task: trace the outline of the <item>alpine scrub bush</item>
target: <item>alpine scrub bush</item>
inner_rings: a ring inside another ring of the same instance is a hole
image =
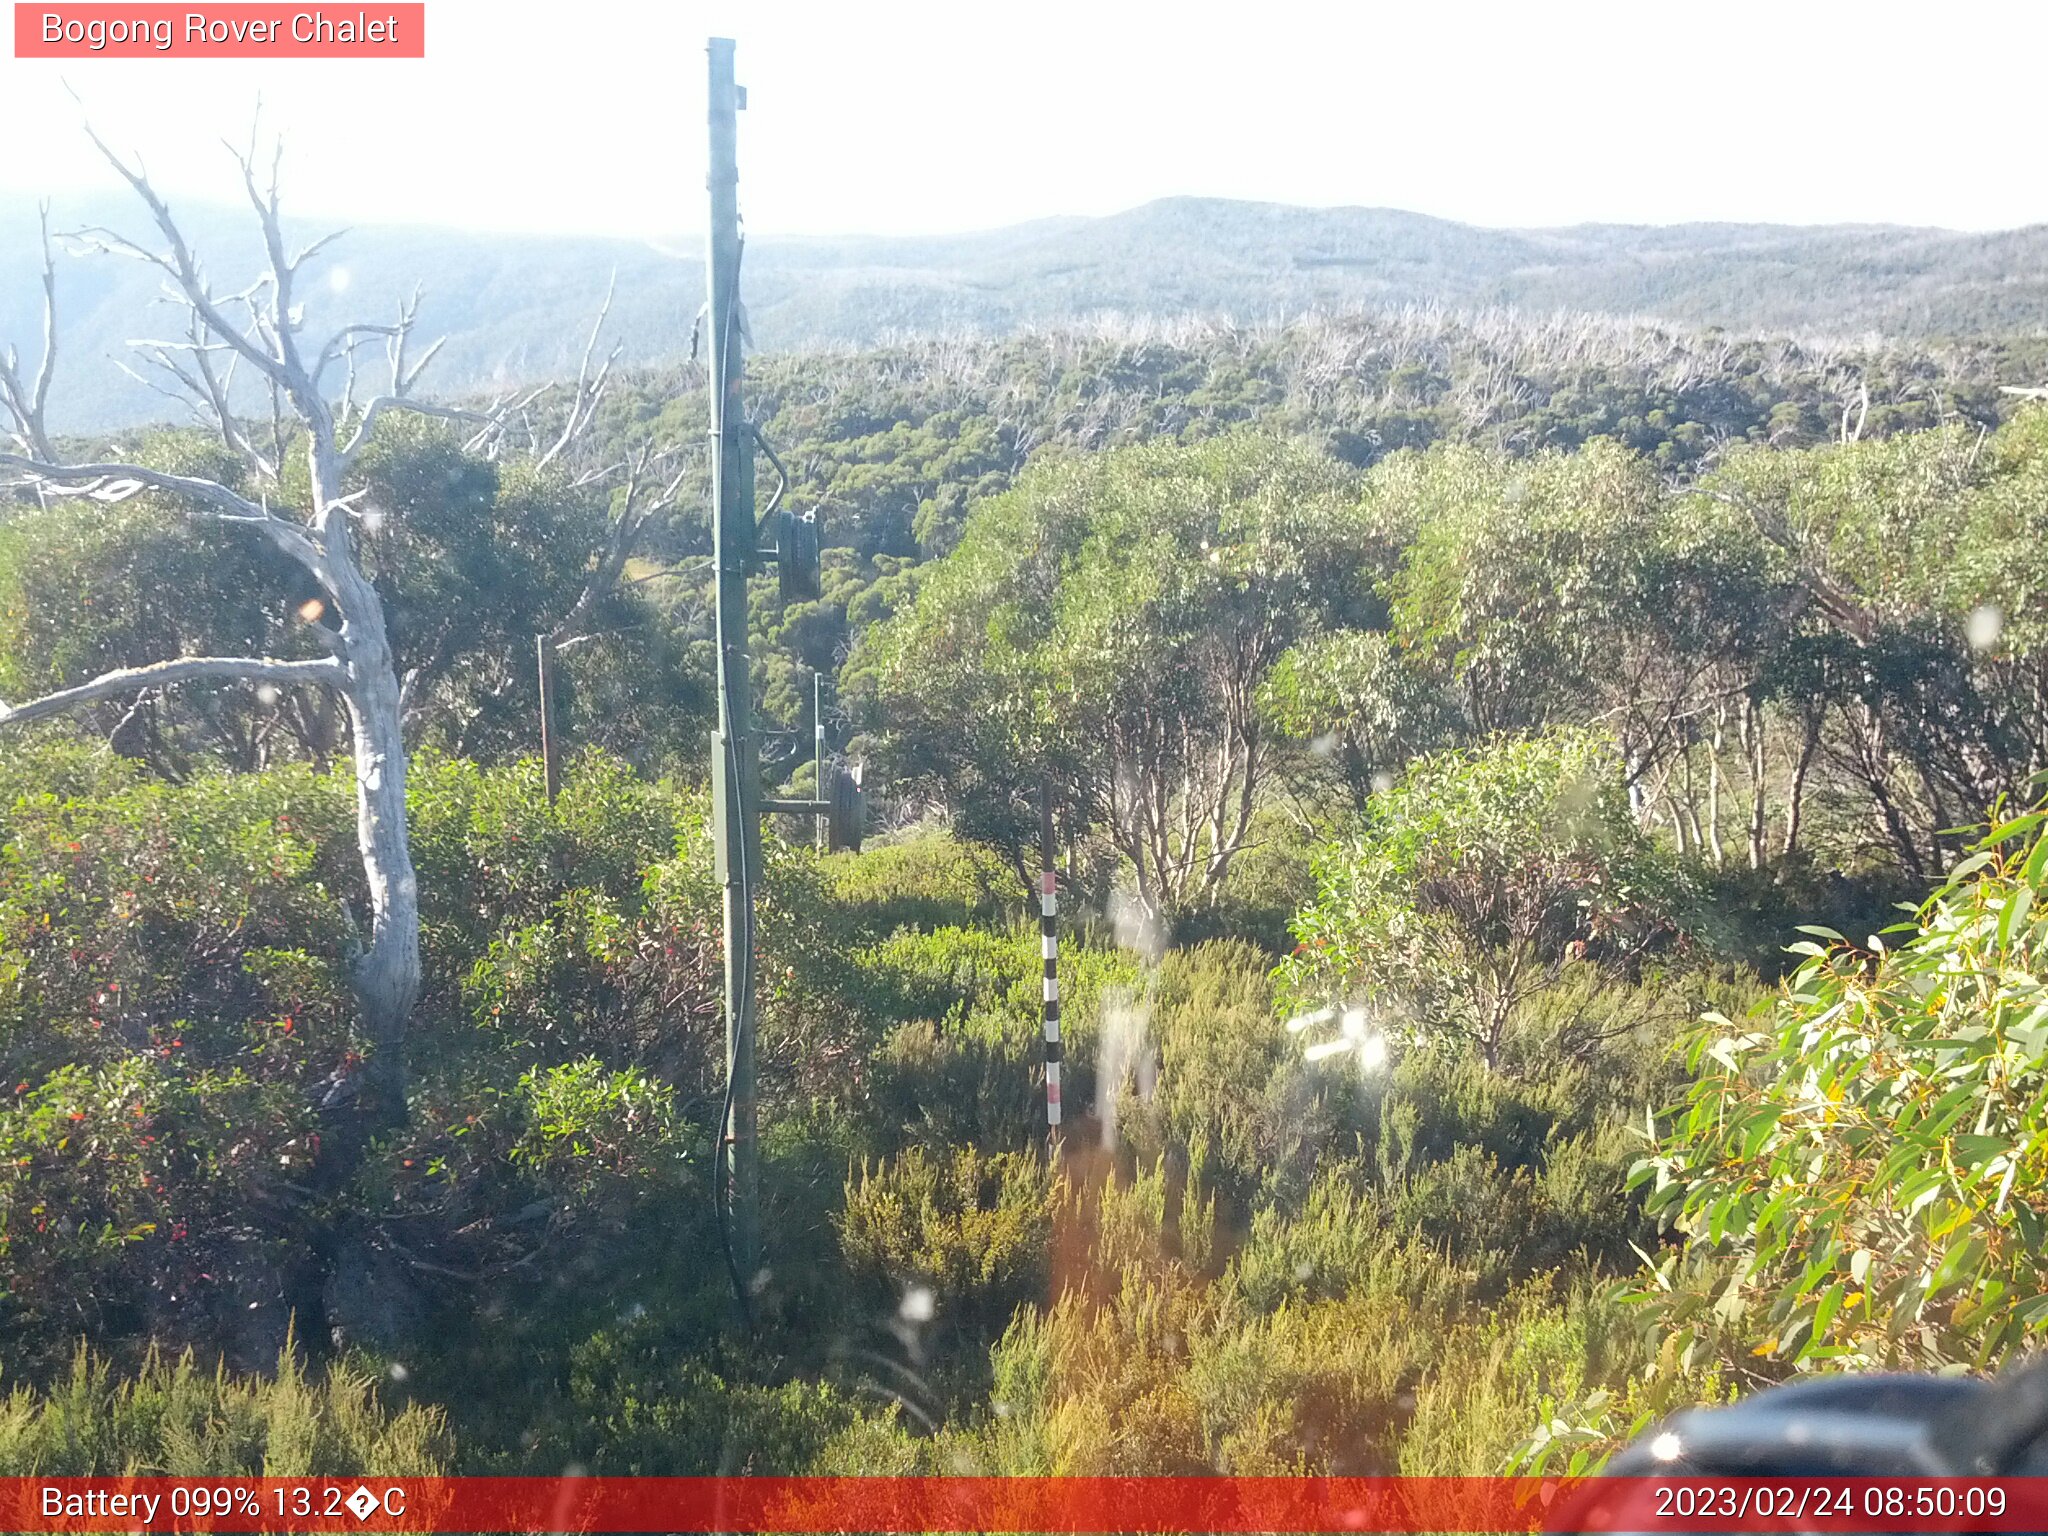
[[[839,1227],[841,1249],[851,1275],[883,1305],[894,1308],[915,1288],[927,1294],[905,1310],[959,1325],[1001,1328],[1019,1304],[1044,1293],[1054,1220],[1065,1194],[1057,1169],[1029,1153],[980,1154],[970,1146],[935,1155],[913,1146],[888,1165],[867,1168],[847,1186]]]
[[[1720,1362],[1748,1377],[1812,1369],[1990,1367],[2048,1318],[2048,971],[2048,811],[2039,810],[1997,825],[1911,918],[1860,944],[1818,927],[1796,947],[1806,958],[1778,996],[1743,1024],[1710,1013],[1688,1047],[1696,1081],[1675,1111],[1650,1125],[1655,1144],[1631,1176],[1683,1244],[1652,1262],[1641,1291],[1678,1361]]]
[[[0,870],[0,1316],[7,1368],[34,1381],[60,1372],[80,1336],[124,1359],[148,1339],[253,1371],[273,1362],[292,1318],[320,1305],[319,1249],[368,1250],[409,1274],[473,1274],[614,1241],[646,1202],[696,1198],[704,1102],[716,1064],[716,900],[700,798],[646,782],[597,753],[578,758],[555,806],[540,793],[536,769],[426,760],[414,775],[415,849],[426,875],[426,984],[415,1020],[409,1116],[336,1171],[348,1113],[323,1108],[358,1060],[347,969],[361,905],[348,774],[295,767],[167,784],[91,761],[54,736],[28,754],[66,794],[15,783],[13,758],[0,759],[0,788],[14,787]],[[822,909],[803,880],[806,855],[776,861],[764,926],[764,1018],[783,1029],[816,971]],[[763,1054],[786,1072],[794,1050]]]
[[[907,1140],[965,1136],[995,1149],[1019,1146],[1043,1127],[1042,1044],[1042,962],[1037,927],[1018,923],[996,931],[950,926],[930,931],[904,929],[855,952],[853,967],[816,980],[809,1008],[822,1010],[834,996],[851,1007],[875,1057],[862,1103],[879,1151],[893,1151]],[[1142,984],[1136,956],[1078,935],[1061,942],[1059,976],[1066,1061],[1063,1084],[1068,1104],[1087,1107],[1095,1099],[1099,1028],[1107,999],[1130,994]]]
[[[273,1375],[239,1375],[200,1368],[189,1351],[174,1357],[152,1349],[131,1374],[116,1372],[107,1361],[80,1346],[66,1372],[41,1393],[22,1385],[0,1395],[0,1475],[58,1477],[108,1476],[229,1477],[352,1476],[432,1477],[449,1472],[454,1450],[441,1410],[427,1406],[385,1407],[369,1375],[342,1363],[310,1373],[289,1349],[277,1359]]]
[[[12,804],[0,870],[0,1298],[9,1365],[33,1376],[59,1367],[82,1334],[105,1347],[147,1335],[169,1345],[230,1346],[245,1368],[273,1360],[288,1317],[281,1296],[306,1233],[302,1192],[320,1154],[321,1130],[306,1085],[348,1052],[351,1015],[343,973],[346,927],[323,875],[329,836],[351,816],[344,786],[303,768],[259,776],[209,777],[176,787],[112,773],[78,785],[82,795],[20,794]]]
[[[992,850],[937,831],[924,831],[892,841],[872,843],[860,853],[832,855],[821,862],[829,893],[851,928],[873,940],[883,938],[903,927],[923,930],[998,924],[1023,909],[1026,887]]]
[[[1111,1180],[1076,1197],[1058,1251],[1085,1256],[1053,1302],[1021,1310],[993,1352],[992,1413],[977,1442],[990,1470],[1071,1475],[1106,1474],[1366,1472],[1389,1469],[1400,1438],[1408,1387],[1433,1361],[1446,1325],[1444,1313],[1413,1305],[1397,1284],[1374,1285],[1363,1273],[1312,1296],[1245,1289],[1234,1268],[1215,1278],[1215,1207],[1194,1167],[1180,1180],[1157,1164],[1130,1181]],[[1386,1244],[1396,1268],[1450,1269],[1427,1248],[1403,1254],[1397,1240]],[[1447,1290],[1422,1280],[1413,1295],[1463,1296],[1454,1279]],[[1288,1277],[1310,1270],[1290,1253]]]
[[[1511,1032],[1527,1006],[1575,970],[1613,984],[1639,975],[1647,958],[1670,944],[1688,905],[1685,881],[1675,861],[1640,828],[1628,809],[1616,749],[1594,733],[1562,729],[1530,738],[1498,738],[1483,746],[1419,759],[1393,788],[1372,797],[1358,833],[1329,846],[1317,861],[1318,896],[1294,924],[1300,947],[1281,972],[1290,998],[1302,1008],[1362,998],[1383,1031],[1409,1038],[1459,1040],[1493,1068],[1507,1064]],[[1579,1014],[1560,1021],[1547,1043],[1548,1051],[1583,1056],[1602,1035]]]
[[[145,1328],[159,1341],[210,1345],[243,1332],[250,1309],[267,1310],[266,1324],[282,1327],[275,1288],[306,1233],[291,1211],[291,1191],[314,1165],[320,1125],[301,1093],[235,1069],[191,1069],[140,1053],[102,1067],[67,1066],[32,1084],[20,1082],[0,1120],[0,1326],[10,1338],[9,1359],[19,1368],[49,1367],[69,1340],[122,1338]]]
[[[510,1161],[547,1186],[556,1197],[587,1211],[623,1203],[638,1193],[673,1193],[690,1182],[684,1173],[695,1135],[676,1110],[672,1087],[630,1067],[611,1072],[592,1059],[523,1074],[518,1085],[525,1112],[525,1131],[509,1153]]]
[[[1548,1421],[1557,1398],[1585,1399],[1612,1363],[1611,1336],[1622,1344],[1623,1376],[1640,1344],[1626,1309],[1580,1277],[1543,1277],[1516,1288],[1498,1307],[1456,1319],[1445,1338],[1441,1364],[1416,1386],[1413,1415],[1399,1449],[1398,1470],[1408,1476],[1481,1476],[1502,1474],[1529,1439],[1532,1426]]]
[[[771,1385],[723,1376],[706,1357],[704,1344],[683,1352],[667,1345],[658,1331],[625,1321],[592,1332],[568,1348],[560,1380],[530,1393],[511,1422],[522,1427],[487,1465],[508,1475],[559,1475],[567,1466],[615,1476],[741,1475],[785,1472],[809,1467],[837,1437],[861,1424],[869,1416],[828,1382],[791,1380]]]
[[[988,1009],[965,1018],[957,1009],[941,1021],[911,1020],[892,1029],[875,1053],[867,1079],[866,1108],[873,1140],[879,1147],[980,1145],[1006,1147],[1028,1144],[1043,1113],[1043,1089],[1038,1084],[1035,1041],[1009,1013]]]

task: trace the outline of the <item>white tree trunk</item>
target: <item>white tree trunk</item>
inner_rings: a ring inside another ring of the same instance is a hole
[[[371,906],[370,934],[352,978],[365,1034],[373,1046],[371,1083],[381,1095],[397,1098],[383,1107],[394,1113],[402,1107],[404,1035],[421,986],[418,887],[410,852],[407,802],[407,758],[401,731],[400,687],[375,593],[348,620],[345,660],[349,680],[343,692],[352,727],[359,849]],[[370,583],[349,572],[367,592]]]

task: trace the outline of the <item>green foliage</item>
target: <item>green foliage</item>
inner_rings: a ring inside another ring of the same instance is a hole
[[[1795,595],[1793,622],[1773,622],[1755,691],[1777,701],[1796,722],[1809,760],[1816,754],[1845,791],[1854,833],[1887,849],[1906,875],[1929,884],[1962,852],[1958,828],[1973,825],[1997,798],[2025,798],[2047,739],[2041,634],[2041,494],[2048,471],[2048,413],[2029,407],[1988,438],[1960,426],[1789,453],[1744,452],[1733,456],[1688,504],[1688,517],[1736,509],[1753,533],[1777,585]]]
[[[428,983],[410,1124],[374,1147],[344,1198],[353,1284],[419,1315],[391,1338],[419,1400],[447,1404],[470,1471],[684,1471],[848,1467],[1379,1469],[1410,1453],[1409,1396],[1455,1365],[1441,1342],[1463,1319],[1558,1265],[1616,1264],[1617,1105],[1649,1092],[1632,1056],[1510,1079],[1428,1052],[1406,1052],[1380,1080],[1303,1059],[1276,1017],[1268,954],[1239,940],[1169,951],[1156,966],[1071,932],[1062,950],[1072,1134],[1086,1138],[1090,1105],[1117,1107],[1119,1172],[1078,1156],[1064,1179],[1024,1150],[1042,1135],[1036,929],[977,927],[1010,903],[998,865],[964,846],[933,839],[822,861],[772,843],[762,921],[767,1184],[776,1281],[755,1300],[766,1334],[760,1357],[719,1343],[730,1308],[698,1174],[717,1088],[715,902],[700,801],[590,757],[550,808],[528,764],[495,771],[429,757],[413,776],[420,869],[429,873]],[[43,895],[47,869],[102,883],[117,877],[67,844],[184,880],[166,915],[249,934],[249,986],[329,1009],[326,1044],[239,1089],[122,1047],[98,1066],[60,1051],[0,1119],[34,1180],[7,1185],[7,1264],[16,1307],[9,1358],[34,1368],[80,1329],[115,1346],[154,1333],[244,1358],[265,1340],[228,1323],[244,1295],[290,1295],[297,1226],[273,1221],[256,1245],[205,1255],[222,1302],[188,1313],[181,1250],[267,1199],[202,1153],[251,1144],[275,1105],[280,1140],[306,1117],[304,1086],[347,1040],[331,893],[351,888],[345,857],[327,887],[318,874],[347,842],[347,780],[300,772],[162,786],[88,767],[51,746],[44,759],[80,796],[20,817],[17,900]],[[6,955],[51,986],[68,974],[70,938],[13,927]],[[451,1279],[423,1292],[379,1269],[386,1233]],[[351,1339],[376,1340],[380,1320],[330,1285],[330,1319]],[[190,1019],[201,976],[169,972],[156,1006]],[[62,919],[117,924],[116,886]],[[1501,1385],[1488,1447],[1534,1386]],[[163,827],[157,864],[137,859],[130,822]],[[72,1219],[36,1232],[33,1205],[55,1191]],[[50,1012],[21,1022],[20,1047],[47,1048]],[[93,1317],[51,1312],[51,1296],[107,1302]],[[81,980],[75,1007],[136,974]],[[877,1416],[852,1405],[877,1389],[897,1408]],[[152,1162],[164,1137],[176,1132],[182,1161]],[[227,1036],[227,1060],[267,1061]]]
[[[1028,1140],[1042,1111],[1043,1094],[1035,1061],[1037,1033],[1011,1011],[986,1009],[967,1015],[955,1009],[941,1020],[910,1019],[891,1028],[875,1053],[866,1108],[881,1146],[904,1144],[1010,1146]]]
[[[302,1213],[288,1193],[316,1163],[321,1135],[304,1086],[347,1054],[352,1016],[343,980],[345,929],[321,877],[328,840],[342,841],[349,806],[324,777],[298,769],[259,777],[206,778],[182,789],[110,776],[84,797],[24,796],[14,802],[0,868],[0,1075],[7,1079],[0,1117],[0,1307],[21,1363],[51,1363],[84,1333],[101,1342],[146,1329],[167,1343],[214,1341],[224,1327],[245,1333],[252,1298],[265,1328],[247,1347],[273,1357],[286,1320],[273,1288],[305,1236]]]
[[[1825,929],[1799,945],[1807,958],[1772,1005],[1744,1025],[1710,1014],[1688,1048],[1696,1081],[1633,1176],[1686,1241],[1657,1262],[1642,1287],[1680,1360],[1722,1361],[1741,1371],[1859,1367],[1987,1366],[2018,1345],[2048,1311],[2040,1209],[2048,1174],[2040,1106],[2048,1059],[2048,925],[2039,901],[2048,878],[2047,812],[2000,824],[1913,917],[1858,946]]]
[[[924,574],[914,603],[866,637],[855,667],[889,721],[898,772],[931,778],[947,792],[962,833],[1018,855],[1033,839],[1028,810],[1041,778],[1051,778],[1081,828],[1099,824],[1133,866],[1141,900],[1155,916],[1212,894],[1248,831],[1263,755],[1254,701],[1273,665],[1292,642],[1350,613],[1363,598],[1357,573],[1362,529],[1337,466],[1297,446],[1245,435],[1189,447],[1155,444],[1035,464],[1009,493],[978,506],[954,552]],[[1190,829],[1180,837],[1135,807],[1179,795]]]
[[[1207,1161],[1211,1185],[1234,1197],[1247,1198],[1267,1174],[1282,1134],[1271,1090],[1281,1072],[1283,1038],[1275,1023],[1265,955],[1240,942],[1216,941],[1166,954],[1145,1008],[1125,1025],[1139,1024],[1158,1050],[1158,1079],[1149,1094],[1140,1095],[1128,1080],[1119,1086],[1118,1128],[1140,1166],[1166,1157],[1183,1166],[1199,1156]]]
[[[823,864],[832,900],[851,914],[865,934],[879,939],[904,926],[929,929],[991,923],[1015,911],[1023,900],[1024,886],[988,849],[959,841],[941,832],[925,832],[899,840],[874,844],[860,854],[835,856]]]
[[[980,1154],[969,1144],[938,1159],[913,1146],[886,1165],[864,1169],[858,1180],[849,1181],[839,1219],[840,1246],[851,1275],[883,1309],[919,1323],[935,1320],[952,1330],[999,1332],[1018,1305],[1044,1292],[1053,1222],[1062,1194],[1057,1172],[1042,1159],[1023,1153]]]
[[[1361,998],[1373,1026],[1385,1034],[1465,1040],[1491,1065],[1499,1065],[1521,1008],[1577,966],[1616,976],[1629,974],[1686,910],[1681,873],[1629,815],[1610,748],[1596,737],[1567,731],[1423,759],[1395,787],[1373,798],[1359,833],[1328,848],[1318,862],[1319,895],[1295,923],[1301,947],[1282,970],[1291,995],[1302,1007]],[[1599,1038],[1574,1018],[1560,1023],[1548,1045],[1572,1055]]]
[[[882,1145],[893,1149],[904,1141],[964,1135],[991,1146],[1012,1146],[1026,1136],[1043,1103],[1036,1070],[1041,1055],[1042,961],[1037,927],[1019,924],[1001,932],[956,928],[901,932],[857,955],[853,973],[839,984],[884,1037],[868,1107]],[[1062,1086],[1070,1103],[1087,1104],[1097,1094],[1094,1067],[1099,1021],[1111,998],[1127,994],[1139,980],[1139,963],[1126,951],[1070,936],[1061,946],[1059,975],[1067,1063]]]
[[[1413,757],[1449,745],[1464,728],[1462,707],[1440,679],[1420,669],[1380,631],[1351,629],[1316,637],[1283,655],[1263,687],[1261,704],[1279,730],[1308,743],[1313,756],[1336,759],[1355,804],[1361,804],[1374,787],[1388,781]]]
[[[825,1383],[790,1381],[774,1386],[725,1379],[701,1359],[676,1355],[642,1327],[626,1322],[593,1334],[570,1350],[559,1393],[540,1402],[541,1413],[523,1413],[525,1427],[517,1453],[501,1458],[508,1471],[559,1476],[567,1467],[616,1476],[745,1475],[809,1466],[839,1436],[861,1421],[857,1409]]]
[[[511,1161],[523,1165],[573,1204],[589,1207],[607,1196],[603,1185],[612,1181],[649,1185],[649,1193],[674,1193],[691,1138],[677,1113],[671,1088],[632,1068],[609,1072],[593,1059],[523,1075],[518,1086],[527,1100],[525,1132],[510,1153]]]
[[[1672,502],[1651,466],[1614,443],[1597,442],[1576,453],[1544,453],[1518,461],[1459,447],[1400,457],[1380,465],[1369,479],[1367,505],[1379,528],[1401,546],[1400,569],[1386,582],[1394,627],[1404,643],[1453,679],[1464,712],[1479,730],[1528,729],[1580,719],[1588,699],[1645,710],[1657,686],[1695,675],[1754,642],[1754,614],[1772,601],[1753,536],[1745,537],[1728,512]],[[1654,723],[1628,720],[1647,740],[1627,744],[1643,751]]]
[[[311,579],[252,533],[221,526],[197,528],[181,511],[146,500],[113,508],[63,500],[29,514],[0,518],[0,699],[29,699],[116,668],[139,666],[183,655],[316,655],[293,610],[313,595]],[[241,767],[258,766],[257,725],[269,712],[249,688],[211,689],[215,712],[190,735],[194,749],[204,742]],[[122,737],[124,747],[170,770],[189,759],[159,713],[130,723]],[[194,464],[193,445],[171,438],[147,446],[142,461],[189,473],[218,473],[218,466]],[[129,709],[127,700],[95,706],[88,715],[103,735],[115,729]]]
[[[1426,1238],[1391,1225],[1369,1188],[1339,1170],[1317,1176],[1299,1210],[1290,1215],[1273,1205],[1258,1211],[1243,1247],[1232,1261],[1226,1286],[1242,1304],[1262,1314],[1353,1296],[1384,1295],[1397,1298],[1420,1318],[1446,1322],[1473,1293],[1477,1277]]]
[[[36,1376],[57,1368],[81,1333],[110,1351],[153,1339],[258,1368],[274,1358],[291,1316],[322,1305],[316,1244],[384,1251],[379,1223],[404,1222],[406,1251],[459,1272],[615,1240],[644,1205],[700,1198],[701,1103],[717,1061],[715,899],[699,807],[596,756],[577,762],[559,803],[549,807],[532,764],[487,773],[470,764],[424,762],[412,778],[417,860],[425,879],[427,985],[416,1021],[412,1115],[336,1184],[332,1151],[346,1129],[316,1107],[356,1062],[346,905],[362,910],[348,778],[293,767],[170,785],[80,761],[53,742],[9,766],[73,791],[16,798],[0,863],[0,1298],[12,1366]],[[778,873],[764,934],[766,1018],[786,1018],[785,993],[812,973],[817,918],[782,915],[800,894]]]
[[[448,423],[401,414],[386,417],[359,462],[362,558],[384,605],[398,672],[409,677],[416,736],[434,744],[501,760],[537,741],[533,643],[569,613],[607,530],[602,495],[573,487],[560,473],[503,468],[465,453]],[[114,507],[67,501],[0,519],[0,699],[31,698],[112,670],[191,655],[317,657],[311,627],[335,622],[309,574],[257,536],[210,518],[193,520],[175,498],[151,493]],[[600,637],[562,658],[563,721],[577,739],[660,762],[697,743],[692,713],[709,697],[683,645],[651,623],[654,611],[629,590],[607,597],[590,619]],[[346,740],[338,708],[322,689],[272,690],[208,684],[170,691],[131,716],[129,699],[104,702],[86,713],[102,734],[118,730],[118,748],[174,778],[212,762],[246,770],[294,757],[325,763]],[[190,432],[150,434],[135,449],[137,463],[239,485],[242,469],[215,441]],[[294,459],[287,478],[304,478]]]
[[[66,1374],[41,1393],[23,1385],[0,1397],[0,1476],[335,1477],[370,1474],[398,1477],[435,1477],[449,1472],[453,1448],[440,1410],[416,1405],[393,1411],[384,1406],[370,1377],[342,1363],[316,1374],[307,1371],[289,1350],[279,1356],[271,1377],[247,1377],[199,1369],[189,1351],[174,1359],[154,1350],[125,1378],[81,1346]]]

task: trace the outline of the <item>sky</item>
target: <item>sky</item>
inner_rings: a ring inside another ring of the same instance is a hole
[[[428,0],[428,56],[422,61],[0,60],[0,189],[56,196],[117,185],[83,139],[69,86],[114,147],[139,151],[167,195],[226,202],[238,194],[222,138],[244,142],[260,96],[265,126],[285,137],[287,206],[318,218],[672,240],[702,228],[704,37],[732,35],[751,106],[741,119],[742,206],[751,231],[781,234],[939,234],[1057,215],[1105,215],[1161,196],[1192,194],[1308,204],[1389,206],[1495,226],[1706,220],[1911,223],[1985,230],[2048,221],[2048,180],[2038,175],[2041,60],[2048,55],[2048,4],[1856,0],[1475,4],[1452,0],[1267,0],[1228,7],[1217,0],[955,0],[951,4],[762,0]]]

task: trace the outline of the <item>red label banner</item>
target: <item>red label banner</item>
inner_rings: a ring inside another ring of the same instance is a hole
[[[35,3],[19,0],[14,4],[14,51],[16,58],[423,58],[425,54],[425,5],[422,1],[323,6],[262,3],[220,3],[193,5],[102,3]]]

